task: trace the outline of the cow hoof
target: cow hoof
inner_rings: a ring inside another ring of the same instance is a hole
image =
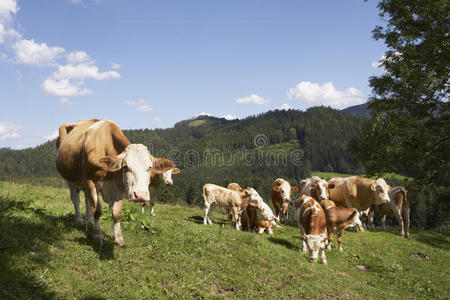
[[[123,238],[124,237],[120,237],[115,239],[115,243],[119,245],[120,246],[124,246],[125,244]]]
[[[327,265],[327,260],[323,260],[322,263],[322,264]]]
[[[329,244],[327,247],[327,250],[331,250],[332,248]]]
[[[155,213],[151,213],[151,216],[156,217]]]
[[[341,248],[338,249],[340,250],[338,251],[343,252],[343,249]]]

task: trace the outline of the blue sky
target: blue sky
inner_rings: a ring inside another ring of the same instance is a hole
[[[56,130],[62,123],[91,118],[106,118],[114,121],[124,129],[171,127],[178,121],[206,113],[214,115],[240,118],[278,108],[305,109],[312,106],[323,105],[341,108],[364,102],[369,94],[368,77],[380,72],[375,65],[386,49],[382,42],[371,40],[371,31],[376,25],[383,24],[374,1],[261,1],[229,0],[223,1],[50,0],[0,0],[0,147],[20,148],[35,146],[55,137]]]

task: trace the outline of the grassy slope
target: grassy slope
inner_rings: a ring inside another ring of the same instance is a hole
[[[122,227],[127,246],[121,248],[113,244],[111,238],[112,224],[108,208],[104,208],[102,224],[105,235],[104,245],[100,248],[88,239],[85,228],[77,228],[73,221],[72,206],[66,189],[61,189],[0,183],[0,193],[3,199],[11,187],[10,201],[3,201],[1,212],[5,211],[6,202],[11,206],[0,217],[0,298],[28,298],[32,296],[46,298],[159,298],[163,297],[272,298],[388,298],[449,298],[448,287],[450,283],[450,235],[431,232],[413,232],[410,239],[399,238],[399,228],[390,228],[391,232],[369,232],[359,233],[347,232],[344,236],[344,253],[334,250],[327,252],[328,266],[310,263],[299,250],[301,246],[298,228],[293,223],[276,230],[273,236],[239,232],[225,224],[224,216],[216,212],[213,216],[214,226],[202,226],[203,211],[198,208],[158,205],[156,218],[140,214],[138,206],[125,203]],[[410,255],[419,252],[429,256],[430,260],[418,260]],[[357,265],[365,266],[366,271],[357,270]]]

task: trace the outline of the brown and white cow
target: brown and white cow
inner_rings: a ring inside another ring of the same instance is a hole
[[[389,191],[390,200],[389,204],[376,205],[371,206],[368,217],[369,225],[372,229],[374,228],[373,221],[374,215],[382,215],[382,223],[383,231],[385,231],[385,224],[386,216],[395,216],[398,222],[401,227],[401,236],[407,238],[409,237],[410,217],[410,199],[408,191],[404,187],[400,186],[395,186],[397,187],[392,187]]]
[[[329,198],[328,189],[328,185],[327,181],[317,176],[313,176],[313,177],[302,180],[300,184],[300,196],[305,195],[313,197],[316,201],[320,201],[325,200]]]
[[[245,204],[246,209],[242,211],[241,220],[242,228],[251,231],[255,231],[257,228],[259,235],[265,231],[266,231],[270,234],[274,233],[271,228],[274,226],[279,226],[275,223],[279,220],[273,213],[269,206],[265,202],[255,189],[248,187],[244,190],[238,183],[230,183],[227,188],[235,191],[239,192]],[[251,197],[247,200],[244,200],[248,193]]]
[[[364,231],[361,221],[360,221],[358,212],[355,208],[337,207],[333,201],[329,200],[324,200],[320,203],[325,213],[326,217],[327,229],[328,249],[331,249],[332,233],[333,233],[337,236],[338,246],[339,251],[343,251],[342,248],[342,235],[346,228],[350,227],[353,224],[357,224],[356,225],[360,231]]]
[[[383,178],[379,178],[375,180],[357,176],[350,177],[342,178],[339,177],[328,180],[329,199],[335,202],[339,206],[356,208],[359,211],[367,210],[372,204],[378,204],[389,203],[388,186]]]
[[[122,212],[122,200],[124,192],[130,202],[142,202],[151,200],[148,188],[150,181],[150,174],[152,170],[161,173],[174,167],[174,163],[170,160],[152,157],[146,146],[139,144],[131,144],[117,124],[107,120],[93,119],[63,124],[59,129],[59,145],[56,157],[56,166],[62,177],[68,182],[75,211],[75,219],[78,224],[82,222],[79,206],[79,193],[82,189],[89,203],[86,208],[90,207],[94,219],[93,238],[102,244],[102,235],[100,225],[100,217],[102,213],[101,205],[98,196],[101,192],[104,201],[108,203],[112,212],[114,241],[120,245],[124,245],[123,237],[120,226],[120,220]]]
[[[161,187],[164,184],[169,186],[173,185],[172,175],[180,173],[182,171],[178,168],[173,168],[169,170],[161,174],[162,173],[151,172],[151,180],[149,188],[150,194],[150,203],[149,201],[150,209],[150,214],[155,217],[154,209],[154,205],[158,195],[159,195]],[[142,202],[142,213],[146,212],[145,211],[146,202]]]
[[[325,241],[327,240],[326,217],[322,208],[314,198],[304,195],[295,203],[295,214],[301,234],[300,237],[303,242],[303,253],[309,252],[309,257],[313,262],[318,260],[319,251],[321,251],[322,264],[327,264],[325,253]]]
[[[292,192],[298,191],[298,187],[294,186],[291,186],[289,182],[281,178],[277,178],[273,183],[271,191],[271,200],[275,211],[275,215],[279,218],[281,222],[286,223],[288,222],[288,215],[291,196]]]
[[[205,184],[203,187],[203,196],[205,203],[205,210],[204,225],[212,224],[211,215],[212,211],[211,206],[214,202],[225,207],[232,211],[232,214],[235,220],[235,225],[237,230],[241,230],[241,213],[245,210],[249,200],[251,198],[251,194],[244,189],[243,196],[237,191],[226,188],[213,184]]]

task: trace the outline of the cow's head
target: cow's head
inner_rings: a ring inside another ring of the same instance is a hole
[[[309,234],[305,235],[303,233],[300,237],[306,244],[308,249],[310,261],[316,261],[318,260],[318,256],[319,250],[324,250],[325,248],[325,242],[327,239],[325,234],[315,235]]]
[[[380,178],[378,178],[370,187],[371,191],[374,193],[375,197],[375,204],[380,204],[389,203],[390,201],[389,195],[388,193],[389,189],[384,179]]]
[[[163,173],[175,167],[174,162],[164,158],[153,158],[145,145],[139,144],[131,144],[126,147],[124,151],[117,156],[110,156],[104,157],[99,160],[101,167],[105,170],[112,172],[122,170],[123,174],[123,181],[128,197],[128,201],[139,202],[150,201],[150,196],[148,187],[151,179],[151,172]]]
[[[323,200],[329,199],[328,184],[325,180],[321,179],[321,180],[311,184],[310,191],[311,196],[319,202]]]
[[[182,171],[178,168],[173,168],[169,170],[162,173],[162,177],[164,184],[169,185],[173,185],[173,182],[172,175],[180,173]]]

